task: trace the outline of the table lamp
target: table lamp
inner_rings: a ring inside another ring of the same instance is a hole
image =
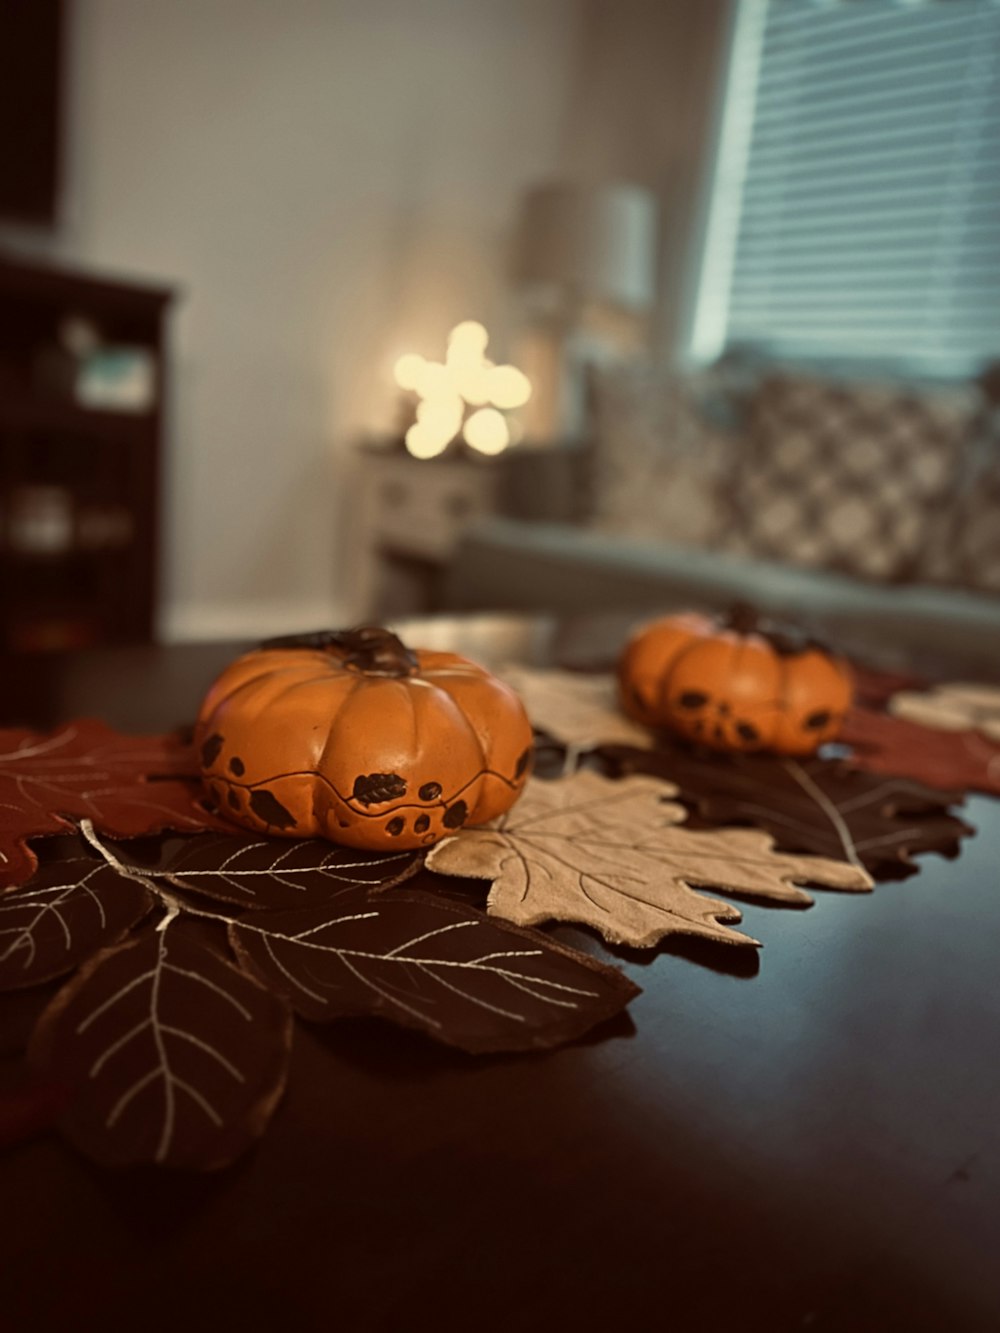
[[[548,181],[533,188],[524,197],[515,240],[514,279],[524,299],[526,315],[516,357],[535,389],[524,421],[526,437],[539,444],[579,436],[584,424],[586,366],[633,352],[645,337],[645,318],[654,302],[658,211],[654,195],[637,185],[614,183],[591,185]]]

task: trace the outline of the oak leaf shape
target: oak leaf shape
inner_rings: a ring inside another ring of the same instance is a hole
[[[612,780],[589,770],[548,782],[532,779],[514,808],[485,829],[469,829],[431,849],[426,866],[439,873],[493,879],[487,908],[492,914],[527,926],[549,920],[571,921],[595,927],[610,943],[649,948],[669,934],[692,935],[736,945],[757,945],[758,941],[728,927],[742,918],[736,907],[696,892],[694,886],[709,886],[779,902],[809,904],[813,899],[799,886],[803,881],[846,890],[870,890],[873,882],[865,870],[842,862],[775,853],[772,839],[763,832],[738,827],[698,832],[679,826],[686,816],[683,806],[662,799],[677,792],[671,784],[643,776]]]
[[[533,726],[576,750],[603,742],[628,744],[641,747],[652,744],[652,734],[644,727],[626,717],[619,709],[615,677],[610,674],[588,674],[522,667],[509,667],[502,674],[504,679],[520,696]]]
[[[440,1041],[473,1053],[526,1050],[551,1046],[576,1038],[622,1009],[640,991],[621,972],[543,936],[491,918],[474,907],[419,891],[394,891],[373,895],[360,888],[339,892],[334,911],[314,908],[282,913],[253,913],[230,925],[230,940],[239,959],[306,1018],[323,1022],[347,1015],[376,1014],[425,1032]]]
[[[29,838],[72,831],[71,819],[87,819],[110,837],[135,837],[169,828],[192,832],[227,827],[202,805],[194,755],[178,738],[168,735],[126,736],[98,721],[80,719],[45,735],[21,729],[0,729],[0,889],[25,882],[37,868],[37,858],[26,842]]]
[[[949,731],[928,727],[906,719],[856,708],[847,713],[838,739],[852,748],[845,762],[852,766],[878,773],[908,778],[938,789],[964,792],[976,791],[990,795],[1000,795],[1000,745],[975,730]]]
[[[148,927],[132,940],[97,953],[57,995],[39,1020],[29,1047],[29,1060],[38,1073],[69,1085],[72,1095],[59,1127],[83,1152],[101,1163],[118,1166],[145,1162],[165,1166],[212,1169],[229,1163],[262,1133],[283,1091],[288,1069],[292,1018],[287,1006],[230,963],[185,933],[185,925],[168,916],[158,927]]]
[[[0,896],[0,992],[32,986],[73,970],[98,950],[118,940],[153,908],[154,898],[140,882],[121,878],[111,866],[91,854],[75,840],[77,850],[65,858],[45,863],[28,883]]]
[[[878,879],[903,878],[919,869],[911,859],[916,852],[935,851],[952,858],[959,853],[960,839],[974,832],[970,826],[948,812],[948,806],[961,798],[959,793],[943,793],[908,779],[870,775],[835,760],[761,755],[729,755],[709,752],[661,739],[655,751],[604,745],[596,753],[617,774],[643,773],[675,782],[681,799],[711,824],[751,824],[771,834],[780,850],[817,854],[863,867]]]
[[[981,732],[992,741],[1000,743],[1000,686],[951,682],[937,686],[929,691],[902,691],[893,695],[889,701],[889,711],[895,716],[932,728],[952,731],[973,730]]]

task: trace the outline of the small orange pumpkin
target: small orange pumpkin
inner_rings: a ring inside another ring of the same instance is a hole
[[[725,625],[706,615],[685,613],[659,619],[639,628],[626,646],[619,663],[618,672],[621,705],[628,714],[646,725],[666,727],[688,740],[717,750],[736,751],[770,750],[787,755],[808,755],[837,734],[854,692],[849,664],[811,643],[791,643],[783,636],[760,631],[750,608],[737,608]]]
[[[427,846],[467,824],[482,824],[507,810],[520,794],[532,762],[532,729],[520,700],[512,690],[476,664],[455,654],[407,649],[396,636],[381,628],[370,627],[274,641],[232,663],[212,685],[201,707],[195,733],[204,779],[223,814],[253,831],[291,837],[322,836],[353,847],[381,850]]]

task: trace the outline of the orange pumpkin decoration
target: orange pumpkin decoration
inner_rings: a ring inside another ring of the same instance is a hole
[[[322,836],[353,847],[381,850],[427,846],[467,824],[482,824],[507,810],[520,794],[532,762],[532,729],[520,700],[512,690],[476,664],[452,653],[408,650],[396,636],[378,627],[276,640],[232,663],[211,687],[201,707],[195,734],[206,782],[222,813],[253,831],[291,837]]]
[[[837,734],[854,692],[849,664],[811,643],[790,643],[785,637],[759,631],[753,611],[739,607],[725,624],[693,612],[661,618],[640,628],[628,642],[618,666],[621,705],[628,714],[646,725],[666,727],[690,741],[718,750],[735,751],[771,750],[786,755],[808,755]]]

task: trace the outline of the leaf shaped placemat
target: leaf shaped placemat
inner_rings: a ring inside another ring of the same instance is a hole
[[[874,776],[848,767],[838,760],[804,759],[764,755],[728,755],[707,752],[661,739],[655,751],[619,746],[601,746],[597,755],[617,773],[645,773],[670,781],[677,785],[680,797],[705,820],[715,824],[749,823],[770,833],[779,849],[820,855],[862,866],[878,879],[899,879],[918,870],[911,858],[914,853],[934,851],[949,857],[958,856],[960,840],[975,830],[947,811],[949,805],[961,799],[960,793],[943,793],[905,778]]]
[[[93,719],[70,723],[46,735],[15,729],[0,730],[0,889],[25,882],[35,870],[38,860],[26,843],[29,838],[71,830],[68,818],[87,819],[110,836],[133,837],[169,828],[193,832],[226,826],[201,804],[197,765],[189,748],[173,736],[126,736]]]
[[[932,728],[951,731],[972,730],[981,732],[992,741],[1000,742],[1000,686],[953,682],[940,685],[927,692],[902,691],[893,695],[889,702],[889,711],[895,716]]]
[[[137,938],[98,953],[58,995],[42,1016],[29,1048],[29,1060],[41,1074],[57,1076],[74,1090],[61,1127],[71,1140],[96,1161],[118,1166],[141,1162],[208,1169],[229,1163],[262,1133],[284,1089],[290,1053],[291,1015],[287,1005],[215,953],[185,935],[183,927],[169,917],[157,928],[145,928]]]
[[[70,972],[99,949],[119,939],[152,909],[154,898],[140,882],[120,878],[116,871],[81,848],[79,854],[43,865],[28,884],[0,896],[0,991],[24,988]]]
[[[607,778],[591,771],[551,781],[530,780],[519,802],[499,820],[482,829],[470,829],[434,847],[426,860],[429,868],[440,873],[492,879],[489,912],[526,926],[555,919],[591,925],[612,943],[647,948],[673,932],[743,945],[759,943],[727,925],[742,919],[738,908],[695,892],[695,886],[713,887],[781,902],[807,904],[813,900],[799,885],[805,882],[849,890],[870,890],[873,882],[865,870],[843,862],[775,853],[772,839],[761,831],[733,828],[697,832],[679,826],[685,817],[683,807],[662,798],[676,794],[675,786],[649,777]]]
[[[976,791],[990,795],[1000,795],[1000,746],[977,731],[947,731],[929,727],[901,718],[861,709],[851,709],[846,716],[839,739],[852,748],[845,760],[849,765],[878,773],[906,777],[943,790]]]
[[[371,894],[355,888],[337,895],[335,913],[318,909],[251,915],[230,927],[230,937],[240,959],[306,1018],[322,1021],[351,1014],[380,1014],[473,1053],[546,1047],[575,1038],[616,1013],[639,992],[621,972],[536,933],[525,932],[463,904],[421,892]]]
[[[583,674],[558,670],[511,667],[502,672],[504,680],[514,688],[520,696],[533,725],[573,749],[581,749],[602,742],[614,742],[641,747],[652,744],[651,732],[625,716],[618,706],[616,679],[612,674]]]
[[[291,840],[234,834],[206,834],[161,840],[154,857],[144,859],[126,842],[113,846],[115,855],[138,872],[155,876],[173,886],[218,901],[261,910],[300,908],[325,903],[337,892],[349,887],[387,888],[406,880],[424,865],[421,851],[405,851],[385,854],[342,847],[320,839]]]

